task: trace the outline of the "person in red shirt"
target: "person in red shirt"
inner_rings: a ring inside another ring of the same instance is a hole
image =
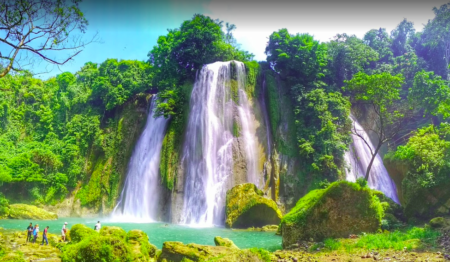
[[[42,245],[41,243],[42,246],[44,243],[44,239],[46,243],[47,246],[48,244],[48,240],[47,236],[49,227],[48,225],[44,230],[43,233]]]

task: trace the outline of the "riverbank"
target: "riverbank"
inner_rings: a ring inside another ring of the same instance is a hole
[[[0,220],[0,226],[6,229],[19,230],[25,230],[29,223],[37,223],[42,227],[49,226],[49,233],[60,234],[61,229],[64,222],[68,222],[68,228],[70,228],[75,224],[83,224],[92,229],[99,219],[103,226],[117,226],[122,228],[126,231],[136,229],[141,230],[148,235],[151,243],[155,245],[158,249],[162,249],[163,243],[167,241],[179,241],[185,243],[194,243],[204,245],[214,245],[214,237],[219,236],[232,239],[237,246],[242,249],[255,247],[262,248],[271,251],[275,251],[281,249],[281,237],[272,232],[267,232],[240,230],[234,230],[220,227],[208,228],[197,228],[180,225],[159,222],[151,223],[126,223],[107,220],[107,218],[60,218],[56,220],[46,221],[33,220],[35,221],[23,220]]]
[[[322,242],[300,242],[287,250],[278,250],[271,252],[258,247],[236,249],[233,245],[215,246],[222,245],[213,239],[205,239],[195,235],[197,241],[183,243],[197,243],[192,245],[182,244],[181,242],[167,241],[155,253],[155,261],[165,261],[164,257],[169,257],[176,260],[166,260],[175,262],[182,261],[244,261],[248,258],[252,258],[256,262],[275,262],[324,261],[328,262],[351,261],[450,261],[450,257],[448,253],[450,249],[450,229],[437,230],[421,227],[415,227],[399,231],[370,234],[354,235],[348,238],[336,239],[329,239]],[[17,230],[0,228],[0,262],[13,261],[21,262],[28,261],[35,262],[40,261],[53,262],[62,261],[65,243],[60,243],[60,235],[50,234],[49,238],[50,246],[41,246],[42,237],[41,235],[36,244],[26,243],[24,230]],[[104,237],[125,235],[125,231],[115,227],[114,231],[108,230],[99,234]],[[166,226],[162,224],[164,228],[161,232],[169,233],[172,225]],[[198,245],[203,241],[213,242],[208,245]],[[130,232],[135,230],[130,230],[125,238],[128,244]],[[16,260],[7,260],[8,257],[15,257]],[[87,243],[95,243],[91,240],[87,239]],[[211,229],[198,229],[205,232]],[[148,236],[152,244],[152,236]],[[231,242],[236,238],[231,237]],[[41,222],[40,226],[45,226]]]

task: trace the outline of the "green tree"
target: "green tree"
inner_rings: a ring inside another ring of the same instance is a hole
[[[433,116],[441,115],[444,119],[450,117],[450,89],[447,81],[443,80],[440,76],[436,76],[433,72],[427,72],[423,70],[416,73],[412,87],[409,90],[408,99],[412,106],[415,108],[423,109],[424,113],[424,117],[429,115]],[[433,120],[435,125],[439,124],[434,116]]]
[[[449,70],[450,60],[450,3],[443,5],[439,8],[434,7],[433,10],[435,17],[427,23],[422,34],[420,43],[416,49],[421,50],[421,55],[427,60],[431,70],[440,75],[446,80],[450,80]]]
[[[408,43],[409,39],[415,35],[415,31],[413,23],[404,19],[391,33],[392,45],[391,47],[393,51],[394,57],[400,56],[410,51],[410,48]]]
[[[368,180],[371,168],[374,160],[382,145],[392,139],[402,129],[402,121],[405,112],[401,106],[400,101],[399,89],[404,82],[404,77],[400,74],[394,76],[386,72],[385,73],[370,75],[361,72],[356,74],[350,81],[346,81],[346,85],[345,90],[351,91],[352,97],[352,105],[368,106],[371,111],[366,122],[370,124],[364,128],[373,132],[376,136],[376,142],[374,151],[371,147],[369,142],[364,135],[364,130],[357,130],[355,125],[351,128],[352,133],[362,139],[369,148],[372,156],[365,175],[365,179]]]
[[[242,51],[233,46],[234,41],[231,32],[233,29],[233,25],[227,24],[227,35],[222,31],[223,21],[214,20],[207,16],[197,14],[190,20],[184,21],[180,27],[176,29],[169,29],[167,36],[160,36],[157,41],[157,45],[148,53],[148,61],[154,68],[155,74],[153,80],[153,85],[158,87],[159,94],[158,101],[157,113],[160,114],[177,116],[181,114],[187,100],[180,88],[185,81],[194,81],[197,70],[201,69],[203,65],[218,61],[238,60],[243,61],[247,61],[252,59],[253,55],[247,52]],[[170,105],[165,102],[166,97],[171,97],[179,103]]]
[[[335,84],[339,88],[343,86],[345,80],[350,80],[355,73],[362,71],[364,71],[371,62],[378,60],[378,53],[360,39],[358,39],[355,35],[349,36],[346,34],[338,34],[334,39],[328,43],[328,82],[330,84]]]
[[[78,31],[84,33],[88,24],[88,22],[79,8],[79,4],[82,0],[64,1],[42,0],[5,0],[0,2],[0,30],[2,33],[0,39],[2,50],[0,54],[0,62],[2,65],[0,77],[4,77],[11,70],[19,71],[23,70],[24,65],[34,61],[28,57],[32,55],[40,59],[53,64],[61,65],[72,59],[81,52],[81,49],[93,41],[96,37],[86,42],[79,37],[73,38],[75,32]],[[56,51],[66,51],[68,55],[64,59],[58,60],[53,59],[52,53]],[[23,53],[28,53],[28,55],[21,55]]]
[[[302,96],[297,96],[297,101],[295,109],[297,132],[297,137],[299,145],[299,152],[307,161],[310,166],[310,169],[314,174],[323,176],[331,180],[337,179],[341,173],[341,168],[344,163],[344,154],[347,149],[346,145],[350,143],[350,132],[351,122],[349,118],[350,108],[350,102],[338,92],[334,93],[328,93],[324,90],[320,88],[311,91]]]
[[[378,63],[383,64],[387,64],[392,63],[393,53],[391,47],[392,41],[387,32],[385,28],[380,28],[378,29],[373,29],[369,31],[365,34],[363,39],[366,44],[378,53],[379,57]]]
[[[265,52],[267,56],[267,60],[271,66],[282,78],[287,80],[292,85],[299,84],[308,90],[309,89],[320,86],[321,82],[318,81],[325,76],[325,67],[327,64],[327,48],[325,44],[321,43],[308,34],[302,34],[290,35],[287,29],[283,29],[272,33],[269,38],[269,42],[266,48]]]

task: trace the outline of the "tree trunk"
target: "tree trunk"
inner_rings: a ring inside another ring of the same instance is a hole
[[[370,173],[371,168],[376,157],[378,152],[382,145],[382,143],[380,140],[375,151],[372,156],[371,160],[368,166],[366,171],[365,180],[368,181]]]

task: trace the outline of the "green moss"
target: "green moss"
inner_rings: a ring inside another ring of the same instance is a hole
[[[90,236],[98,235],[98,233],[94,230],[82,224],[76,224],[71,227],[69,234],[71,242],[76,243],[83,241],[83,240],[92,237]]]
[[[445,226],[446,225],[445,220],[443,217],[438,217],[431,219],[429,223],[429,225],[433,228],[440,228]]]
[[[157,252],[157,248],[153,245],[149,243],[149,239],[147,234],[140,230],[130,230],[127,235],[127,241],[132,251],[133,257],[133,261],[151,261],[151,259],[155,259]]]
[[[54,220],[58,218],[58,217],[55,213],[49,212],[43,209],[39,208],[35,206],[23,204],[13,204],[9,205],[9,213],[8,218],[13,219],[25,219],[46,220]]]
[[[239,103],[239,86],[237,80],[233,79],[231,79],[229,84],[230,84],[231,99],[237,104]]]
[[[189,109],[189,103],[186,103],[183,109],[181,114],[171,120],[168,126],[163,142],[161,151],[160,170],[162,184],[168,189],[171,190],[173,189],[176,182],[178,172],[178,168],[186,126],[187,125]],[[192,88],[193,84],[189,82],[184,84],[182,88],[186,94],[187,98],[185,98],[189,101]]]
[[[111,163],[112,159],[105,159],[102,155],[96,160],[94,165],[94,169],[90,177],[89,182],[80,189],[77,193],[76,197],[80,199],[81,205],[86,206],[92,207],[98,209],[101,207],[103,195],[108,193],[110,187],[109,180],[111,177],[112,172],[112,168]]]
[[[379,199],[373,191],[366,187],[361,187],[357,184],[344,181],[339,181],[331,184],[328,188],[315,190],[312,191],[298,201],[295,207],[287,214],[283,218],[280,225],[283,238],[283,246],[287,247],[301,239],[308,239],[321,240],[330,237],[347,237],[351,234],[357,234],[363,232],[375,232],[380,229],[382,219],[384,215],[383,207]]]
[[[238,122],[234,119],[233,120],[233,135],[234,137],[238,137],[240,136],[241,128]]]
[[[292,99],[289,94],[287,88],[280,82],[278,83],[272,71],[265,71],[264,74],[266,86],[267,98],[267,105],[271,126],[271,131],[273,135],[278,152],[289,157],[293,157],[298,155],[297,141],[295,135],[296,131],[294,115],[293,113]]]
[[[259,227],[271,224],[278,224],[282,216],[281,212],[274,201],[263,196],[263,192],[257,188],[254,184],[247,183],[247,184],[238,185],[227,191],[226,200],[226,227],[237,227],[246,228],[251,226],[255,226]]]
[[[127,237],[127,233],[122,228],[113,226],[103,226],[100,231],[100,235],[104,236],[108,236],[118,238],[122,240],[125,240]]]
[[[239,249],[234,243],[233,241],[227,238],[224,238],[217,236],[214,238],[214,242],[216,246],[223,246],[232,248]]]
[[[254,248],[249,250],[241,250],[224,246],[212,246],[193,244],[188,244],[186,245],[180,242],[164,242],[162,252],[157,261],[178,262],[196,261],[221,262],[239,262],[244,261],[265,262],[269,262],[272,258],[270,253],[266,250]]]
[[[120,262],[133,261],[132,258],[131,250],[126,243],[122,240],[118,238],[107,236],[94,235],[81,241],[81,242],[74,244],[69,244],[63,247],[61,258],[61,262],[71,262],[75,261],[77,262],[87,261],[98,262],[108,261],[115,262]]]
[[[257,79],[260,73],[260,66],[258,62],[256,61],[247,61],[245,62],[244,62],[246,73],[246,77],[245,90],[249,98],[250,97],[255,97],[255,90],[257,83]]]
[[[5,256],[0,258],[0,262],[26,262],[26,261],[21,254],[15,253],[10,253]]]

